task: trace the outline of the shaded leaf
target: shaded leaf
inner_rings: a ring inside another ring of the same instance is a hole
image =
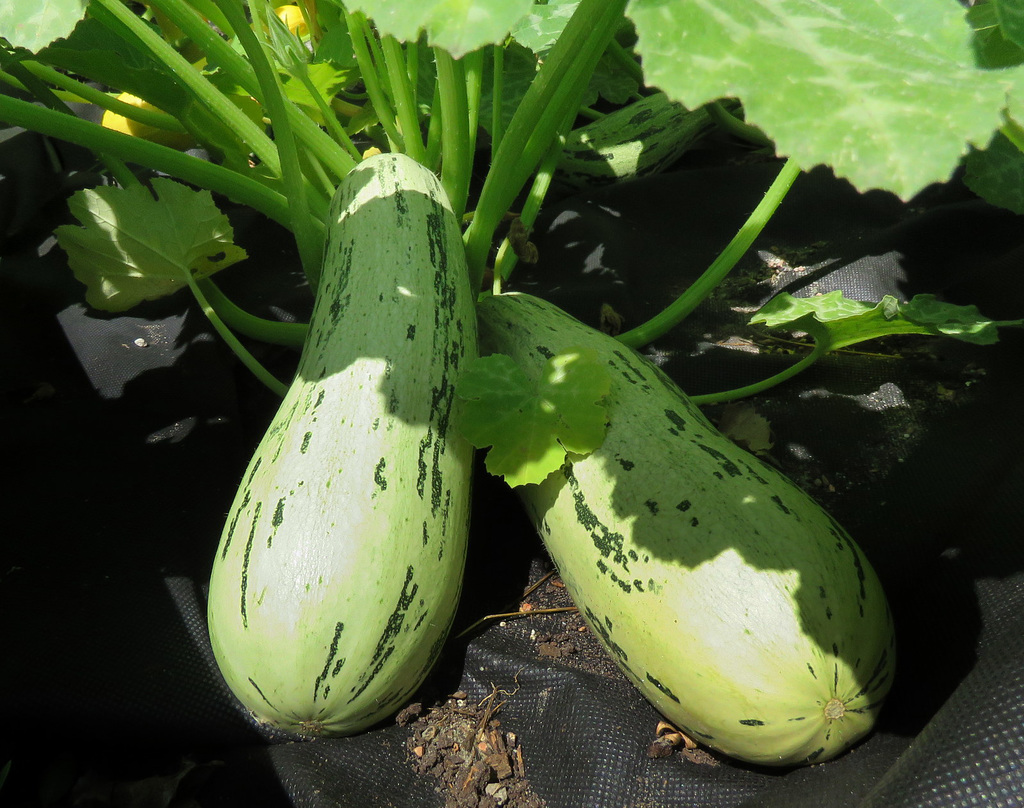
[[[973,150],[967,159],[964,181],[969,188],[990,203],[1010,210],[1019,214],[1024,214],[1024,154],[1007,138],[1001,133],[997,133],[985,150]]]
[[[758,413],[752,404],[745,402],[740,403],[729,403],[724,408],[718,423],[719,430],[734,443],[755,454],[764,455],[773,447],[770,424],[766,418]]]
[[[999,23],[998,14],[994,3],[986,3],[973,6],[967,11],[967,19],[973,31],[972,45],[978,67],[986,69],[996,69],[1018,65],[1024,62],[1024,50],[1017,44],[1006,38],[1002,27]]]
[[[1024,48],[1024,0],[992,0],[991,4],[995,10],[1005,37],[1020,47]]]

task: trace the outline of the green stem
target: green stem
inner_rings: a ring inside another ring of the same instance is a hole
[[[262,102],[261,89],[252,66],[222,38],[188,5],[181,0],[150,0],[151,5],[158,8],[165,14],[206,54],[209,63],[216,66],[249,95]],[[321,161],[339,180],[347,174],[355,164],[355,158],[337,145],[319,126],[293,104],[289,102],[287,106],[288,119],[304,146],[315,153]]]
[[[204,313],[217,332],[244,365],[262,382],[274,392],[283,397],[288,390],[288,386],[277,379],[246,349],[216,313],[190,272],[186,274],[189,286]]]
[[[608,52],[614,59],[617,64],[641,87],[645,86],[645,79],[641,65],[637,62],[633,55],[626,50],[618,41],[612,38],[608,45]]]
[[[344,12],[355,57],[359,67],[360,75],[366,88],[368,97],[391,144],[392,149],[405,152],[404,139],[395,125],[395,113],[378,74],[378,65],[382,59],[379,54],[375,62],[374,55],[376,44],[375,36],[366,18],[361,12]]]
[[[553,141],[535,176],[519,217],[527,232],[532,229],[561,158],[565,140],[564,133]],[[496,257],[494,269],[494,294],[500,293],[501,283],[508,279],[519,259],[506,238],[500,246]]]
[[[484,50],[480,49],[467,54],[462,58],[466,80],[467,109],[468,113],[469,147],[470,161],[469,172],[471,174],[473,157],[476,153],[477,137],[479,129],[480,109],[482,94],[484,58]]]
[[[190,93],[252,150],[270,173],[275,176],[280,176],[281,168],[277,150],[273,142],[262,129],[258,126],[172,47],[165,41],[120,0],[95,0],[91,8],[91,14],[106,26],[116,31],[117,27],[124,28],[161,63],[167,67]],[[124,32],[118,32],[125,39]]]
[[[286,227],[291,226],[287,198],[253,178],[161,145],[108,129],[73,116],[60,113],[0,93],[0,119],[13,126],[17,126],[78,145],[97,153],[105,152],[119,155],[122,160],[136,163],[223,195],[237,203],[254,208]]]
[[[15,80],[24,85],[27,90],[39,101],[52,110],[69,118],[76,117],[69,107],[55,95],[49,86],[31,72],[25,65],[18,62],[13,62],[9,66]],[[129,187],[140,182],[127,166],[123,160],[108,153],[97,152],[97,156],[109,172],[122,187]]]
[[[179,121],[170,114],[154,109],[143,108],[121,101],[115,96],[86,84],[48,66],[31,60],[23,60],[21,65],[39,79],[48,82],[70,94],[77,101],[94,105],[140,123],[170,132],[184,134],[188,131]]]
[[[349,161],[353,167],[356,160],[361,159],[361,155],[330,105],[313,83],[305,63],[294,67],[290,73],[301,82],[316,104],[320,112],[327,130],[334,142],[348,155]],[[301,130],[293,116],[288,115],[297,136],[305,142]],[[293,108],[289,103],[289,113]],[[298,120],[306,120],[304,116]],[[338,180],[345,175],[340,174]],[[323,164],[317,159],[318,164]],[[317,157],[321,156],[318,152]]]
[[[311,181],[315,180],[320,192],[319,196],[326,200],[332,198],[336,187],[334,182],[320,161],[316,159],[316,155],[306,150],[301,150],[299,155],[303,165],[303,172]]]
[[[498,148],[484,184],[473,220],[465,235],[467,255],[473,288],[480,288],[494,231],[548,149],[567,113],[577,109],[598,61],[622,21],[627,0],[581,0],[575,11],[545,60],[512,118]]]
[[[801,170],[791,157],[786,162],[762,200],[734,237],[706,271],[681,295],[664,310],[647,322],[618,336],[618,340],[633,348],[639,348],[664,334],[680,322],[713,292],[753,243],[785,197]]]
[[[599,120],[607,116],[608,113],[601,112],[588,107],[583,107],[578,110],[578,116],[592,122]]]
[[[391,96],[394,100],[402,136],[405,146],[406,154],[422,164],[426,159],[426,152],[420,127],[415,96],[415,88],[412,84],[408,75],[406,58],[401,45],[393,36],[383,36],[381,43],[381,47],[391,91]]]
[[[689,396],[692,402],[699,405],[722,403],[758,394],[791,378],[804,370],[827,353],[829,349],[828,341],[815,341],[815,347],[810,353],[788,368],[768,378],[750,385],[718,393]]]
[[[491,122],[491,161],[493,161],[504,134],[503,100],[504,96],[504,48],[496,45],[492,50],[492,99]]]
[[[713,101],[705,106],[705,110],[718,126],[727,132],[741,139],[762,147],[773,145],[773,141],[769,138],[759,129],[741,120],[734,115],[719,101]]]
[[[308,328],[307,324],[273,321],[258,317],[242,309],[227,297],[210,278],[197,280],[197,284],[212,308],[229,328],[249,338],[266,343],[302,349]]]
[[[442,142],[442,121],[440,88],[435,76],[433,87],[433,94],[427,132],[426,151],[426,166],[436,173],[440,170]]]
[[[314,295],[318,284],[323,245],[320,234],[310,216],[309,193],[313,191],[302,172],[298,148],[287,113],[279,76],[268,58],[264,45],[246,23],[244,12],[235,0],[216,0],[218,7],[233,26],[255,72],[274,128],[275,143],[281,162],[280,170],[285,194],[288,199],[292,230],[296,240],[302,265]],[[258,2],[252,4],[255,27],[261,31],[264,27],[263,12],[266,8]]]
[[[214,0],[189,0],[189,5],[194,8],[198,15],[205,17],[204,24],[208,29],[212,30],[213,25],[229,38],[233,38],[235,33],[227,19],[221,13],[219,8],[215,5]],[[183,33],[190,36],[186,30],[182,28]]]
[[[442,127],[441,132],[441,183],[450,201],[456,216],[461,219],[467,204],[473,157],[470,146],[469,109],[464,62],[451,57],[446,51],[434,48],[440,94]]]
[[[405,72],[408,82],[412,89],[412,93],[415,105],[419,84],[419,71],[420,67],[419,58],[419,48],[420,44],[418,40],[411,40],[405,43]]]

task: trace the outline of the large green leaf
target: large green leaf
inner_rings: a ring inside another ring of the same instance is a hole
[[[458,58],[485,45],[502,42],[516,23],[530,11],[534,0],[354,0],[345,4],[351,11],[360,11],[373,20],[377,29],[384,34],[390,34],[402,41],[414,40],[425,30],[429,45],[440,47]]]
[[[554,43],[565,27],[579,3],[579,0],[553,0],[544,5],[536,5],[525,16],[520,19],[511,31],[511,35],[517,42],[538,54],[545,53]]]
[[[537,58],[532,51],[512,40],[504,49],[502,62],[503,70],[501,109],[503,126],[507,126],[512,117],[537,74]],[[493,92],[493,60],[487,59],[484,64],[484,79],[481,97],[480,124],[490,133],[492,128]]]
[[[240,165],[247,159],[249,150],[239,141],[238,134],[188,92],[167,66],[155,59],[151,53],[129,39],[123,39],[92,17],[79,24],[70,36],[54,43],[40,52],[40,59],[53,66],[143,99],[176,118],[200,141]],[[213,74],[210,79],[228,94],[232,91],[221,74]],[[247,92],[237,96],[239,107],[252,109]],[[259,118],[259,110],[253,110],[252,115]]]
[[[974,64],[971,29],[957,3],[932,0],[631,0],[626,13],[634,22],[647,81],[692,109],[718,97],[740,97],[748,120],[774,138],[779,153],[793,157],[803,168],[825,163],[860,188],[884,188],[908,198],[932,182],[946,180],[969,144],[985,145],[1000,122],[1000,114],[1018,71],[981,71]]]
[[[0,5],[0,38],[6,39],[13,47],[26,49],[35,52],[57,39],[68,36],[84,15],[88,0],[4,0]]]

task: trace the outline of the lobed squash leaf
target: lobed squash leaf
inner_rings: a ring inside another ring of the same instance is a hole
[[[87,0],[41,0],[37,2],[10,2],[0,3],[0,38],[5,39],[13,48],[23,48],[35,52],[57,39],[68,36],[83,17],[88,4]]]
[[[392,35],[401,41],[415,40],[422,32],[426,31],[428,44],[448,51],[453,57],[458,58],[485,45],[503,42],[510,29],[532,9],[534,0],[406,0],[347,0],[343,5],[350,11],[360,11],[373,20],[378,33]],[[330,0],[336,5],[341,5],[340,0]]]
[[[577,455],[587,455],[603,443],[607,425],[606,412],[601,400],[609,393],[611,379],[607,369],[589,350],[570,350],[548,359],[540,378],[531,378],[506,354],[494,354],[477,359],[460,378],[455,390],[464,403],[460,413],[460,430],[470,443],[481,450],[490,446],[484,465],[490,473],[503,477],[512,487],[541,482],[564,464],[567,451]]]
[[[1024,214],[1024,153],[1019,149],[1001,132],[997,132],[985,149],[972,149],[966,160],[964,182],[973,191],[990,203],[1007,209],[1019,214]]]
[[[740,98],[747,122],[763,130],[775,143],[779,154],[791,157],[804,168],[825,163],[860,189],[885,188],[907,200],[932,182],[945,181],[970,144],[983,145],[1000,125],[1007,99],[1021,96],[1023,69],[979,70],[973,45],[975,36],[960,4],[913,0],[631,0],[626,10],[639,35],[636,50],[641,55],[646,81],[692,109],[720,97]]]
[[[116,312],[125,311],[140,302],[170,295],[188,284],[188,272],[200,279],[248,257],[245,251],[233,243],[233,230],[226,216],[217,208],[209,191],[195,191],[170,179],[156,178],[151,182],[157,198],[142,184],[124,188],[110,186],[78,191],[69,199],[69,209],[83,226],[63,225],[55,229],[58,244],[68,253],[69,265],[77,279],[87,287],[86,300],[94,308]]]
[[[875,338],[900,334],[928,334],[951,337],[976,344],[992,344],[998,340],[997,330],[999,326],[1022,327],[1024,320],[994,321],[983,316],[975,306],[964,306],[944,302],[929,294],[917,295],[907,302],[901,302],[889,294],[877,303],[849,300],[839,290],[809,298],[797,298],[782,292],[764,305],[750,320],[751,324],[759,323],[772,327],[806,331],[820,344],[825,343],[827,350],[834,350]]]

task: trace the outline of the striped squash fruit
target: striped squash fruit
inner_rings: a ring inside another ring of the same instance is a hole
[[[392,714],[427,675],[447,635],[460,593],[468,534],[472,448],[450,427],[454,381],[461,365],[477,355],[475,312],[459,225],[435,175],[405,155],[381,154],[361,162],[340,184],[332,203],[320,285],[296,376],[249,464],[228,515],[211,575],[208,616],[215,658],[230,689],[258,719],[289,731],[311,735],[344,735],[357,732]]]
[[[569,133],[553,181],[555,186],[564,193],[602,186],[629,179],[660,173],[679,160],[688,150],[714,127],[714,121],[704,109],[690,110],[672,101],[661,91],[614,111]]]
[[[893,625],[884,592],[865,554],[825,511],[792,482],[725,438],[660,369],[612,338],[584,325],[550,303],[525,294],[505,294],[484,299],[479,306],[481,348],[511,356],[528,373],[538,374],[549,357],[581,348],[600,356],[611,372],[607,435],[601,447],[586,457],[570,456],[565,465],[541,483],[516,489],[582,615],[630,680],[674,724],[695,740],[737,759],[763,765],[795,765],[825,761],[841,752],[869,732],[892,682],[895,654]]]

